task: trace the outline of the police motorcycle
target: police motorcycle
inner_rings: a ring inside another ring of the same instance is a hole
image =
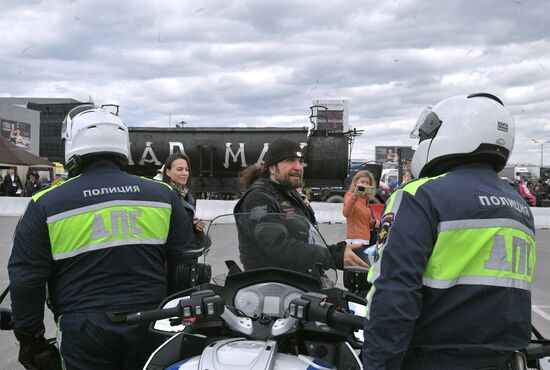
[[[285,269],[279,259],[272,264],[264,262],[264,267],[248,269],[241,263],[239,244],[239,225],[248,225],[257,214],[233,214],[216,217],[209,226],[207,234],[212,242],[201,258],[211,266],[213,280],[169,296],[158,309],[126,315],[126,322],[151,322],[150,329],[152,335],[161,336],[166,340],[150,357],[144,368],[149,370],[220,369],[283,369],[287,370],[310,369],[363,369],[358,353],[362,344],[354,337],[354,331],[362,328],[364,318],[353,313],[350,308],[365,310],[366,300],[351,293],[338,284],[336,270],[331,266],[321,266],[313,261],[302,261],[311,265],[310,273]],[[298,215],[270,214],[268,224],[263,230],[273,229],[276,243],[292,239],[303,241],[301,247],[318,248],[318,252],[328,254],[327,245],[319,232],[304,218]]]
[[[213,280],[170,296],[160,305],[159,309],[131,314],[126,317],[126,322],[151,322],[150,333],[166,338],[151,356],[143,369],[149,370],[226,369],[363,369],[360,357],[363,321],[367,302],[361,297],[349,291],[365,291],[364,276],[356,269],[347,269],[340,276],[332,266],[318,266],[307,273],[286,269],[276,261],[264,268],[246,268],[241,261],[241,255],[246,252],[239,244],[239,225],[248,225],[257,222],[258,214],[233,214],[217,217],[209,226],[207,233],[213,244],[204,254],[202,262],[211,265]],[[269,214],[269,228],[277,230],[269,245],[280,243],[289,238],[307,241],[311,248],[327,248],[327,244],[316,228],[299,215]],[[534,340],[520,355],[526,359],[525,367],[518,364],[517,368],[549,369],[550,343],[534,328]]]

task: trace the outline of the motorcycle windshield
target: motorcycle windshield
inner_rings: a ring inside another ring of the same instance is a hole
[[[252,212],[235,214],[221,215],[212,220],[207,230],[207,235],[211,242],[210,246],[204,255],[205,262],[211,266],[213,279],[216,284],[222,285],[228,273],[241,270],[245,271],[266,268],[278,268],[303,273],[320,279],[322,286],[326,288],[334,286],[337,280],[337,276],[334,261],[325,241],[316,227],[311,224],[309,220],[300,215],[283,213],[279,214],[263,212]]]

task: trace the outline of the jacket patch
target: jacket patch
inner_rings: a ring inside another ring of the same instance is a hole
[[[384,245],[392,225],[394,221],[395,216],[394,213],[388,213],[383,216],[381,221],[380,223],[380,227],[377,242],[377,248],[381,248]]]
[[[286,200],[281,203],[281,207],[284,213],[285,213],[288,215],[293,215],[295,214],[295,210],[293,206]]]

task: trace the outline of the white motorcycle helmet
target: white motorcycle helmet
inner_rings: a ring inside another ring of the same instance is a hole
[[[421,114],[411,134],[411,138],[419,138],[419,144],[412,160],[411,172],[415,178],[440,175],[456,165],[475,162],[483,162],[491,164],[497,172],[504,168],[513,148],[515,136],[515,125],[511,116],[497,97],[486,93],[478,93],[447,98],[436,105],[432,109],[427,108]]]
[[[83,162],[83,158],[90,155],[105,154],[112,154],[113,158],[122,162],[127,162],[129,157],[129,136],[127,127],[123,121],[115,114],[97,106],[93,105],[82,105],[74,108],[68,113],[63,123],[61,135],[65,142],[65,156],[66,168],[71,172],[75,172]]]

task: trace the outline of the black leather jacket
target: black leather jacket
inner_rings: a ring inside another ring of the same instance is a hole
[[[249,189],[236,205],[233,213],[253,213],[245,219],[236,216],[239,232],[239,246],[242,262],[245,269],[268,267],[278,267],[308,273],[314,271],[316,263],[320,263],[325,268],[343,268],[343,258],[345,243],[340,243],[325,248],[308,242],[311,225],[316,226],[316,222],[313,210],[303,202],[296,191],[287,192],[279,185],[267,179],[261,178],[253,183]],[[286,213],[286,223],[281,226],[281,217],[272,215]]]

